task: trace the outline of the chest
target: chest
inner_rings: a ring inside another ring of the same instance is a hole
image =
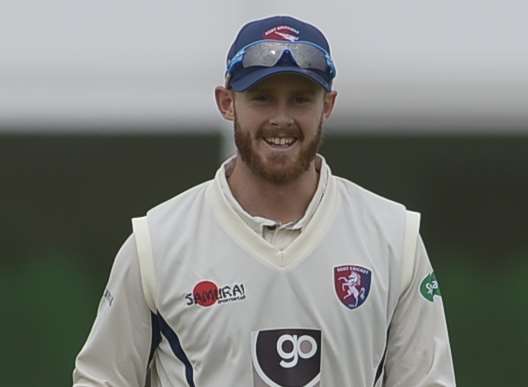
[[[160,311],[191,352],[235,356],[250,356],[252,341],[258,332],[291,329],[306,329],[320,332],[325,353],[364,355],[365,351],[375,353],[383,351],[390,313],[390,298],[393,276],[387,262],[390,258],[390,250],[381,244],[374,244],[360,238],[333,232],[307,256],[292,266],[278,267],[267,261],[265,257],[250,254],[228,238],[208,236],[209,244],[196,244],[172,251],[176,254],[162,273]]]

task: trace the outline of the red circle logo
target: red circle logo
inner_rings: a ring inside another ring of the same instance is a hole
[[[206,307],[210,306],[216,303],[218,299],[218,288],[216,284],[210,281],[202,281],[195,285],[193,291],[193,295],[196,304]]]

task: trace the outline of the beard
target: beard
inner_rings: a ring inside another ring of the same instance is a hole
[[[322,115],[316,133],[312,138],[307,138],[301,133],[295,133],[298,141],[301,147],[300,150],[294,158],[288,154],[277,154],[270,156],[264,156],[257,151],[255,143],[258,141],[263,141],[264,135],[264,130],[260,127],[253,138],[250,132],[242,129],[236,117],[234,121],[234,134],[236,147],[241,158],[253,173],[258,176],[271,183],[278,185],[283,185],[293,181],[307,171],[319,150],[322,140]]]

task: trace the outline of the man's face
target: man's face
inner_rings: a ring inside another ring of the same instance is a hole
[[[280,74],[266,79],[247,91],[240,93],[235,93],[234,104],[235,115],[234,119],[235,133],[235,142],[241,158],[254,174],[276,184],[283,184],[293,181],[308,169],[320,146],[326,92],[318,85],[302,76],[291,74]]]

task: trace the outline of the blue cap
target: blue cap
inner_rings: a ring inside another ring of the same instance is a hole
[[[243,48],[257,41],[269,40],[302,41],[312,43],[322,48],[330,55],[330,49],[329,44],[322,32],[314,26],[289,16],[276,16],[250,22],[243,26],[239,32],[228,53],[227,63]],[[285,56],[273,67],[260,67],[238,68],[230,75],[228,87],[236,91],[244,91],[260,81],[272,75],[280,73],[295,73],[306,77],[319,84],[326,90],[330,91],[334,74],[311,69],[304,69],[297,66]]]

